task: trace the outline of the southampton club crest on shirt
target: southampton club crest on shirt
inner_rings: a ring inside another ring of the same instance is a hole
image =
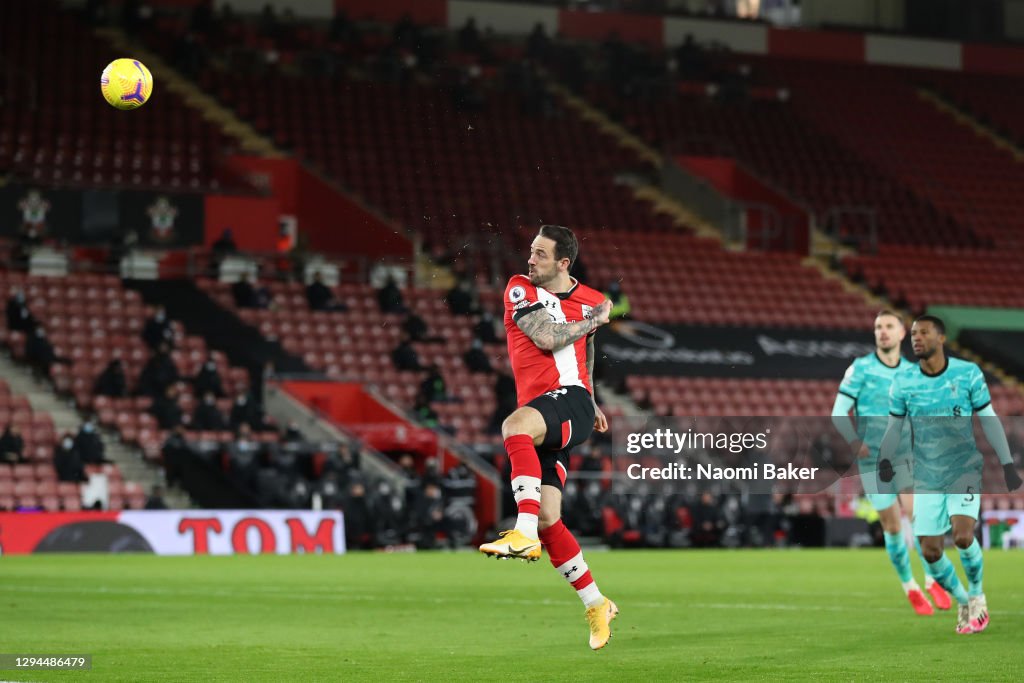
[[[151,233],[153,238],[158,241],[165,242],[171,240],[174,235],[174,225],[178,211],[176,207],[172,204],[166,196],[159,196],[155,201],[147,210],[147,212],[151,220]]]
[[[590,319],[592,316],[593,307],[585,304],[581,306],[583,319]]]

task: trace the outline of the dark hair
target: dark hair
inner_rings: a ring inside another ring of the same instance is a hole
[[[914,321],[915,323],[922,322],[928,322],[932,323],[939,333],[945,335],[946,333],[946,329],[943,320],[933,315],[924,315],[919,317]]]
[[[564,258],[568,258],[570,262],[569,267],[570,270],[575,263],[578,255],[578,242],[573,232],[566,227],[554,225],[542,225],[538,234],[543,237],[551,239],[555,242],[555,251],[554,256],[556,260],[560,260]]]
[[[900,321],[901,325],[905,324],[902,315],[892,309],[888,308],[883,308],[876,313],[876,318],[884,316],[891,316],[896,318]]]

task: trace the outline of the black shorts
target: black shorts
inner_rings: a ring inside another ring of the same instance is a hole
[[[569,463],[570,450],[588,439],[593,432],[595,416],[594,402],[589,392],[579,385],[559,388],[541,395],[525,404],[539,411],[544,420],[546,428],[545,440],[537,448],[542,470],[541,483],[563,490]]]

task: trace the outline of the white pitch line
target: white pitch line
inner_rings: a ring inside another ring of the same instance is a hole
[[[142,595],[240,598],[258,596],[279,596],[295,600],[330,601],[396,602],[445,604],[455,602],[466,602],[479,604],[480,600],[463,597],[423,597],[392,595],[370,595],[340,590],[325,592],[263,588],[236,590],[184,590],[163,588],[110,586],[82,587],[21,587],[8,585],[0,585],[0,591],[12,593],[39,593],[95,595]],[[632,602],[627,604],[632,607],[648,609],[673,609],[681,607],[718,610],[801,612],[858,612],[875,613],[880,612],[907,613],[907,608],[887,607],[860,607],[841,605],[811,605],[780,603],[718,602],[688,602],[682,604],[659,602]],[[487,601],[491,603],[531,606],[572,606],[579,604],[574,600],[494,598]],[[997,610],[996,614],[1024,616],[1024,610]]]

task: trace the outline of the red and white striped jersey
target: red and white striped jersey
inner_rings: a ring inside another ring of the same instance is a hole
[[[605,299],[603,294],[572,279],[573,284],[566,293],[552,293],[542,287],[534,287],[526,275],[515,275],[509,281],[504,294],[504,322],[506,330],[509,358],[516,384],[519,407],[544,393],[565,386],[581,386],[593,394],[586,366],[586,336],[571,345],[553,352],[540,349],[516,324],[517,320],[528,313],[544,308],[554,323],[571,323],[591,318],[592,309]]]

